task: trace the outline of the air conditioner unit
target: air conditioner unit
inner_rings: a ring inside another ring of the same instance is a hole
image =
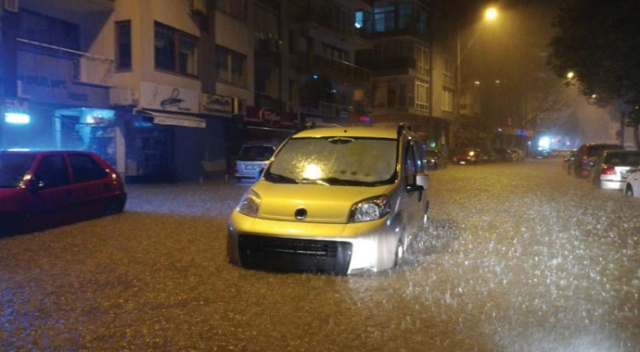
[[[17,13],[19,9],[19,0],[4,0],[4,9],[8,11],[15,12]]]

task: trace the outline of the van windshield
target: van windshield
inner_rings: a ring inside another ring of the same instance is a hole
[[[397,158],[397,140],[391,139],[340,137],[323,137],[321,138],[298,138],[290,139],[281,149],[265,173],[265,179],[272,182],[311,183],[330,185],[354,185],[373,186],[395,182]]]
[[[0,154],[0,188],[14,188],[18,186],[33,163],[35,159],[35,155],[17,154]]]

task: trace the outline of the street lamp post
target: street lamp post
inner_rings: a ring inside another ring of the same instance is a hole
[[[460,107],[462,94],[461,87],[461,66],[462,60],[467,52],[480,34],[481,28],[479,28],[474,34],[465,47],[464,51],[461,50],[461,41],[460,30],[457,30],[456,35],[456,61],[455,70],[456,82],[454,114],[454,121],[450,140],[455,142],[454,149],[459,149],[458,140],[455,135],[457,134],[460,127],[461,120],[460,111]],[[498,15],[498,10],[494,7],[490,7],[485,10],[484,17],[484,21],[494,21]]]

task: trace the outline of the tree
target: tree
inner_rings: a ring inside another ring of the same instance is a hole
[[[558,77],[567,77],[568,72],[573,72],[574,77],[566,83],[576,82],[581,93],[599,105],[608,106],[621,102],[629,107],[628,126],[633,127],[636,146],[640,146],[639,134],[640,114],[635,112],[640,104],[640,34],[640,21],[638,17],[640,10],[640,0],[567,0],[561,7],[553,25],[556,31],[549,44],[551,49],[548,64]]]

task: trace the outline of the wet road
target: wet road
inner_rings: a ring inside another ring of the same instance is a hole
[[[394,271],[350,277],[268,273],[239,269],[225,263],[225,220],[246,186],[212,182],[170,185],[129,185],[130,203],[123,214],[32,234],[0,239],[0,350],[179,351],[640,351],[640,199],[624,198],[620,193],[594,189],[584,181],[565,175],[558,159],[474,166],[451,166],[431,173],[431,223],[421,236],[409,263]]]

